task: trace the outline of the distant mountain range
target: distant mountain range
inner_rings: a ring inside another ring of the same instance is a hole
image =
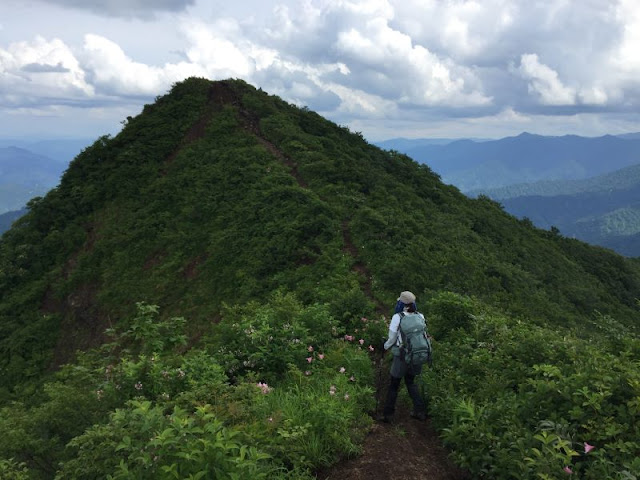
[[[614,249],[620,253],[630,256],[640,256],[640,164],[610,173],[588,179],[571,181],[548,181],[531,184],[520,184],[493,190],[475,191],[474,195],[482,193],[502,203],[506,211],[519,217],[527,217],[538,227],[548,229],[554,226],[564,235]]]
[[[563,235],[611,248],[624,255],[640,257],[640,133],[591,138],[575,136],[549,137],[524,133],[518,136],[495,140],[394,139],[378,143],[383,148],[397,150],[407,154],[419,162],[428,164],[446,182],[456,186],[468,195],[474,197],[482,194],[501,202],[507,212],[519,217],[527,217],[538,227],[548,229],[555,226]]]
[[[17,210],[25,206],[28,200],[36,196],[44,194],[58,183],[61,174],[67,166],[66,164],[21,148],[13,147],[0,148],[0,213]]]
[[[88,139],[72,139],[31,141],[10,139],[0,139],[0,214],[21,209],[33,197],[43,195],[58,184],[61,175],[73,158],[85,147],[91,143]]]
[[[1,235],[10,228],[13,223],[14,222],[23,215],[27,213],[27,209],[22,209],[17,211],[11,211],[0,215],[0,235]]]
[[[553,137],[524,133],[515,137],[509,137],[498,140],[458,140],[443,144],[443,139],[437,139],[435,144],[423,140],[405,141],[401,139],[377,143],[384,148],[393,148],[408,155],[417,161],[428,165],[447,183],[455,185],[463,192],[501,187],[514,184],[531,183],[543,180],[564,180],[588,178],[640,163],[640,134],[628,134],[621,136],[583,137],[572,135]]]

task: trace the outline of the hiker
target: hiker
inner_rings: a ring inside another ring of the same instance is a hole
[[[390,372],[391,377],[383,412],[382,421],[389,423],[394,415],[396,401],[400,384],[403,378],[413,403],[413,410],[410,417],[420,420],[426,420],[425,405],[419,393],[418,386],[414,383],[415,377],[421,373],[422,365],[408,365],[401,350],[403,345],[400,330],[401,321],[404,316],[410,314],[417,314],[424,321],[424,316],[417,311],[416,298],[414,294],[408,291],[403,291],[400,296],[390,323],[388,338],[384,344],[384,350],[392,349],[393,359]]]

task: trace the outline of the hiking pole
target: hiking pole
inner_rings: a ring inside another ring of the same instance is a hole
[[[378,371],[377,373],[376,392],[376,397],[375,418],[377,419],[379,412],[379,407],[382,385],[381,386],[382,376],[382,367],[385,351],[383,346],[380,351],[380,356],[376,367]]]

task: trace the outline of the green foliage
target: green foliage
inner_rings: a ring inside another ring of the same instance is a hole
[[[586,478],[611,478],[637,472],[637,379],[640,263],[531,226],[507,215],[498,204],[485,198],[471,200],[408,157],[372,147],[359,135],[239,81],[188,79],[129,120],[117,138],[102,137],[76,157],[57,188],[30,203],[29,210],[0,240],[0,456],[3,468],[21,471],[24,462],[31,478],[145,478],[148,473],[189,478],[205,462],[218,461],[220,478],[267,473],[274,478],[310,478],[313,469],[354,453],[370,421],[363,413],[371,408],[371,354],[389,327],[379,311],[393,306],[399,290],[412,290],[427,314],[437,353],[436,367],[423,375],[433,417],[458,461],[475,474],[500,478],[551,475],[570,451],[580,452],[580,442],[593,442],[597,449],[572,459],[572,468]],[[542,421],[563,427],[545,431]],[[185,434],[184,446],[174,440]]]
[[[11,459],[7,460],[0,460],[0,478],[7,480],[29,480],[29,473],[24,463],[20,464],[17,463]]]
[[[247,358],[241,349],[236,352],[240,357],[211,355],[206,347],[183,352],[185,321],[181,318],[162,318],[158,307],[139,301],[135,317],[110,330],[111,342],[80,356],[77,363],[61,369],[39,397],[5,406],[0,417],[0,458],[7,475],[29,474],[29,478],[91,479],[97,478],[309,478],[312,470],[359,451],[358,443],[371,420],[364,412],[371,409],[373,374],[368,348],[339,334],[336,322],[322,305],[302,306],[293,295],[278,293],[266,304],[251,303],[235,310],[229,306],[214,340],[228,342],[229,348],[251,348],[248,358],[255,358],[261,366],[234,372],[234,383],[229,384],[223,365],[235,365]],[[221,328],[237,318],[240,323],[261,332],[245,344],[238,343],[236,328]],[[296,350],[278,342],[288,342],[292,334],[303,339]],[[268,341],[258,341],[263,334]]]
[[[638,406],[638,348],[640,340],[631,334],[622,342],[586,342],[567,332],[561,334],[550,329],[507,318],[476,304],[467,329],[455,331],[438,343],[438,362],[435,369],[427,372],[426,387],[434,420],[443,430],[445,443],[455,450],[456,461],[477,475],[489,475],[493,478],[560,478],[565,467],[585,478],[622,478],[639,473],[630,453],[638,450],[640,410]],[[596,447],[591,451],[585,451],[585,444]]]
[[[56,478],[67,479],[105,478],[120,479],[145,479],[202,478],[255,479],[269,478],[270,470],[265,464],[269,456],[242,442],[239,431],[225,427],[222,421],[216,418],[208,406],[199,407],[191,414],[176,407],[168,416],[162,406],[153,406],[150,401],[131,401],[125,408],[116,410],[112,415],[108,424],[90,428],[87,432],[70,443],[70,447],[78,449],[79,455],[73,461],[68,462]]]

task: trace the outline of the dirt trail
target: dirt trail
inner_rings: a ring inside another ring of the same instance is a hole
[[[363,444],[363,453],[356,458],[344,460],[330,468],[316,472],[317,480],[387,480],[470,480],[470,476],[464,471],[455,466],[450,459],[429,419],[425,421],[417,421],[409,416],[410,408],[403,401],[409,400],[399,395],[397,407],[393,422],[388,424],[377,421],[370,430]],[[373,413],[374,417],[381,413],[388,385],[389,375],[387,366],[383,362],[382,366],[378,363],[376,375],[379,379],[376,391],[378,411]],[[403,383],[400,388],[406,388]]]

